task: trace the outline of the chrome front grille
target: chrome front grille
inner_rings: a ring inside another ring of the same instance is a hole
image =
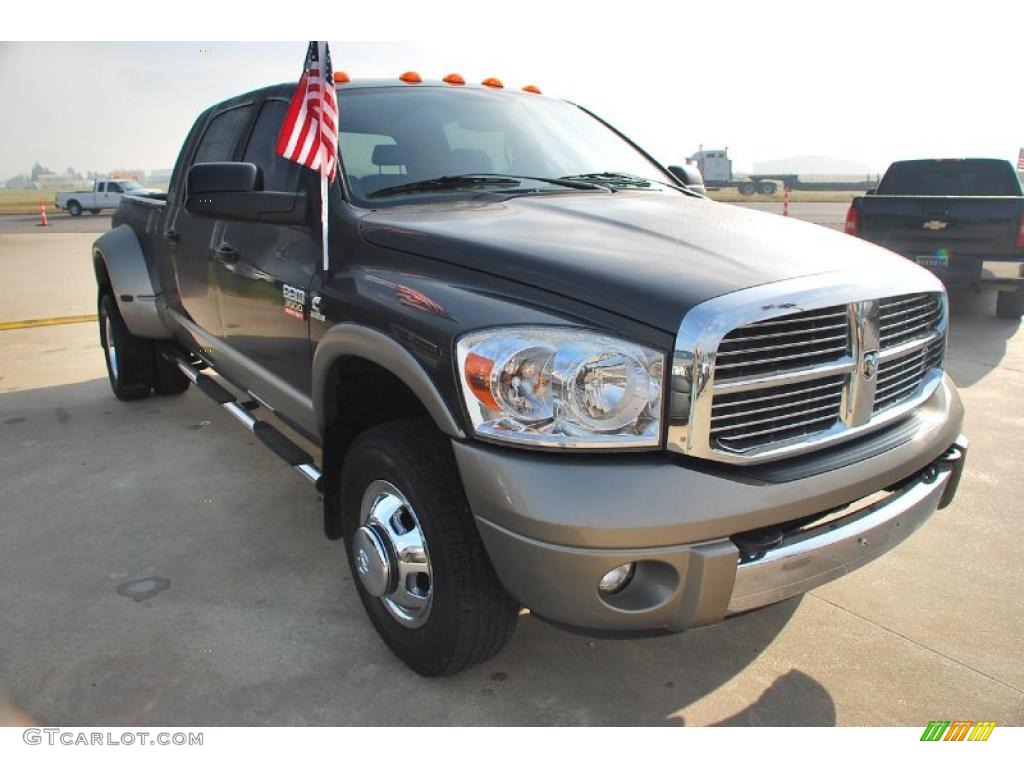
[[[793,316],[759,322],[730,331],[719,344],[715,363],[716,381],[722,381],[754,375],[772,374],[838,359],[849,351],[849,322],[846,306],[834,306]]]
[[[770,285],[740,293],[750,297],[736,312],[739,322],[727,323],[728,313],[715,315],[715,306],[736,304],[747,297],[734,295],[708,302],[683,320],[674,357],[668,448],[696,456],[735,463],[771,460],[810,451],[881,426],[912,410],[934,392],[941,379],[947,321],[946,297],[938,288],[885,295],[883,276],[878,276],[878,298],[862,299],[864,278],[856,276],[848,282],[832,287],[822,295],[772,295]],[[816,278],[801,278],[793,283],[812,283]],[[711,329],[702,334],[700,323]]]
[[[918,340],[931,337],[942,320],[943,305],[938,295],[925,293],[879,299],[879,349],[884,352],[893,351],[897,353],[879,363],[874,397],[873,412],[878,413],[915,396],[930,370],[942,367],[945,347],[944,336],[932,340],[924,346],[917,344]],[[901,351],[901,346],[913,345],[912,352]]]
[[[923,347],[919,347],[914,352],[884,361],[879,365],[873,410],[876,414],[911,398],[916,394],[929,371],[942,368],[944,352],[944,339],[938,339]]]
[[[935,294],[915,294],[915,295],[884,298],[879,301],[879,344],[882,349],[888,348],[917,337],[935,328],[942,316],[942,303]]]
[[[831,376],[823,379],[753,391],[720,394],[715,397],[712,408],[710,436],[713,443],[733,451],[743,451],[766,442],[774,442],[804,436],[833,426],[840,417],[844,381],[842,376]]]

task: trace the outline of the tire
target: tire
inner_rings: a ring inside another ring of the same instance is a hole
[[[184,393],[188,388],[191,382],[174,363],[168,361],[162,356],[163,346],[157,343],[153,345],[154,359],[154,370],[153,389],[156,394],[162,396],[176,395]]]
[[[996,316],[1000,318],[1019,320],[1024,316],[1024,291],[1019,287],[1012,291],[997,291]]]
[[[775,182],[767,181],[769,182],[763,182],[758,185],[758,193],[765,195],[772,195],[776,193],[778,187]]]
[[[749,196],[755,194],[756,188],[755,184],[752,182],[742,182],[736,187],[741,195]]]
[[[76,200],[70,200],[67,205],[67,209],[68,213],[72,216],[80,216],[83,210],[81,204]]]
[[[111,390],[119,400],[130,401],[148,397],[154,380],[153,345],[151,341],[131,335],[125,324],[113,296],[107,291],[100,296],[98,313],[101,345],[103,349]]]
[[[353,440],[343,464],[339,497],[342,526],[352,577],[371,622],[389,648],[411,669],[425,677],[452,675],[492,657],[509,641],[517,622],[518,606],[502,587],[490,563],[463,492],[449,442],[428,419],[389,422],[368,429]],[[391,554],[395,575],[382,581],[371,563],[374,553],[393,553],[400,550],[407,555],[399,560]],[[367,529],[372,530],[382,548],[374,548]]]

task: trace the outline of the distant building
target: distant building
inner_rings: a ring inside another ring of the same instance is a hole
[[[132,180],[142,183],[146,179],[146,175],[145,171],[137,169],[129,170],[122,169],[111,172],[110,178]]]

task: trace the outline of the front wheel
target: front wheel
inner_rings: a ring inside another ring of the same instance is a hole
[[[420,675],[431,677],[454,674],[492,657],[508,642],[515,628],[519,607],[502,587],[488,559],[462,489],[451,448],[446,438],[426,419],[380,424],[359,435],[350,447],[342,471],[340,498],[343,531],[351,572],[366,612],[382,639],[403,662]]]
[[[72,199],[67,205],[67,209],[68,213],[72,216],[80,216],[82,212],[82,207],[78,201]]]

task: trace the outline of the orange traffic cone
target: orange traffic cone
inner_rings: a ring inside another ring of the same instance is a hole
[[[48,226],[48,222],[45,207],[45,203],[41,200],[40,204],[41,220],[37,226]]]
[[[790,193],[788,186],[784,187],[783,200],[783,211],[782,215],[788,217],[788,213]]]

